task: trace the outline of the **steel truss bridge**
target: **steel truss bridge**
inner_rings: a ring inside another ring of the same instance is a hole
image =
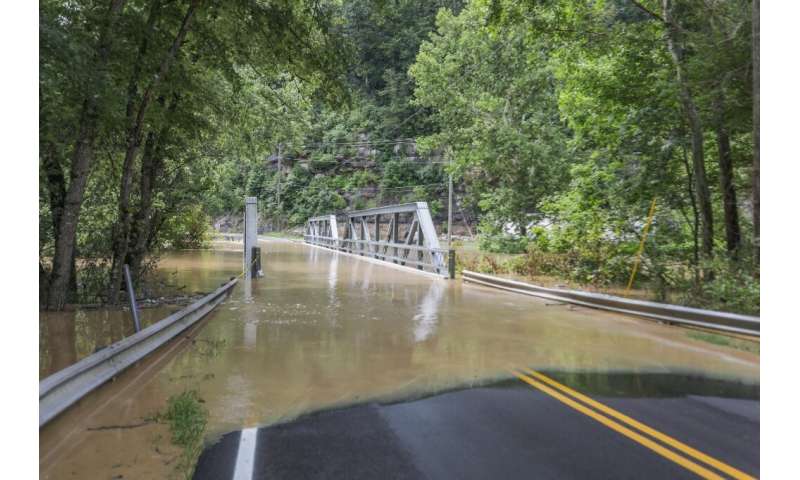
[[[325,215],[309,218],[305,226],[304,239],[306,243],[356,255],[369,257],[403,266],[413,267],[448,278],[453,278],[455,265],[453,252],[440,247],[435,228],[426,202],[414,202],[343,213],[344,220],[341,229],[334,214]]]

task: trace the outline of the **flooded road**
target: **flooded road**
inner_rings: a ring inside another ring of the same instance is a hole
[[[56,312],[39,312],[39,376],[40,380],[74,363],[98,350],[135,333],[135,327],[129,310],[88,309]],[[140,320],[142,329],[166,317],[181,308],[178,305],[140,309]]]
[[[135,333],[132,317],[128,309],[113,310],[96,308],[71,310],[57,312],[41,311],[39,315],[39,376],[40,380],[74,363],[98,350]],[[161,288],[154,294],[169,294],[194,295],[208,293],[232,276],[237,275],[241,268],[241,260],[223,250],[237,247],[232,244],[219,244],[220,250],[206,250],[171,252],[160,261],[156,279]],[[181,309],[183,305],[166,305],[140,308],[140,318],[142,329]]]
[[[229,431],[284,422],[311,411],[375,400],[392,401],[415,398],[459,387],[486,384],[510,377],[509,368],[522,366],[558,372],[591,372],[594,377],[632,378],[662,374],[730,380],[751,385],[759,385],[759,356],[689,339],[684,330],[606,312],[551,304],[540,299],[409,273],[316,248],[283,241],[261,243],[265,278],[237,285],[231,297],[211,314],[194,337],[160,358],[126,372],[120,379],[80,402],[79,406],[40,431],[40,475],[44,478],[163,478],[172,473],[177,453],[170,446],[167,428],[145,420],[164,408],[168,396],[187,390],[196,390],[210,413],[207,438],[210,442]],[[241,253],[233,249],[210,252],[184,252],[164,261],[197,290],[210,289],[241,270]]]

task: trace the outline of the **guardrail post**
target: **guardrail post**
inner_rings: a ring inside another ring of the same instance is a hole
[[[448,249],[448,269],[450,279],[455,279],[456,267],[456,257],[454,249]]]
[[[133,285],[128,264],[124,264],[124,273],[128,294],[129,296],[130,306],[134,322],[135,331],[139,332],[141,328],[135,296]]]

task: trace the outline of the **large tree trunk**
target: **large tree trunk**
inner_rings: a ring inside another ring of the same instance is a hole
[[[48,193],[48,201],[50,209],[54,235],[58,232],[64,208],[67,191],[66,179],[61,162],[58,156],[58,149],[54,143],[48,142],[42,159]],[[77,283],[76,262],[77,250],[73,248],[73,252],[70,261],[70,273],[67,292],[64,299],[66,299],[73,295],[77,292]],[[45,303],[47,298],[45,293]]]
[[[141,143],[145,115],[156,89],[167,74],[178,53],[188,31],[191,20],[201,0],[193,0],[189,6],[183,20],[180,28],[169,50],[160,65],[159,70],[145,90],[139,103],[136,115],[129,126],[125,159],[123,165],[122,180],[119,197],[118,219],[113,238],[113,254],[108,295],[108,302],[114,304],[118,302],[120,288],[122,283],[122,275],[123,265],[128,253],[131,223],[130,208],[130,194],[133,170],[133,164]]]
[[[112,40],[111,30],[126,0],[112,0],[103,26],[98,41],[93,77],[88,86],[80,117],[79,130],[72,156],[69,188],[64,199],[64,205],[55,238],[55,248],[48,295],[48,309],[61,310],[66,300],[74,261],[77,225],[84,194],[92,164],[99,117],[99,93],[106,79],[106,69],[110,55]]]
[[[672,16],[671,0],[663,0],[663,16],[666,27],[667,45],[675,65],[681,103],[690,129],[693,172],[698,209],[700,213],[701,227],[702,251],[705,258],[711,258],[713,254],[713,215],[710,191],[708,185],[705,165],[703,143],[703,132],[697,108],[695,103],[685,75],[683,63],[683,49],[678,40],[679,30]]]
[[[155,191],[154,184],[162,163],[160,157],[161,153],[158,147],[158,137],[154,132],[150,132],[147,137],[142,158],[140,181],[140,198],[139,205],[132,224],[131,240],[129,248],[128,262],[135,277],[139,278],[141,274],[141,264],[146,252],[152,214],[152,202]]]
[[[152,237],[153,225],[153,201],[157,188],[157,181],[163,171],[165,146],[168,141],[168,137],[172,124],[172,117],[177,108],[180,96],[174,95],[167,109],[167,114],[164,125],[158,133],[150,132],[147,138],[142,159],[140,181],[140,199],[137,211],[133,221],[131,236],[130,251],[128,257],[128,262],[137,279],[141,276],[141,265]],[[159,99],[163,103],[163,98]]]
[[[722,194],[727,250],[730,256],[735,259],[740,245],[741,237],[736,195],[733,179],[733,164],[729,134],[726,128],[725,123],[724,80],[720,87],[714,102],[714,115],[718,152],[720,190]]]
[[[682,134],[682,157],[688,180],[687,185],[687,192],[693,214],[692,219],[692,226],[693,250],[692,265],[697,268],[699,261],[699,244],[698,240],[699,236],[699,211],[697,207],[696,197],[693,186],[694,185],[693,178],[692,169],[687,157],[685,142],[685,134]]]
[[[61,163],[59,160],[56,146],[52,143],[48,143],[44,150],[42,158],[42,166],[48,192],[48,198],[54,232],[57,232],[60,224],[67,192],[66,179]]]
[[[753,74],[753,144],[754,142],[752,177],[752,204],[753,212],[752,217],[754,233],[754,247],[756,266],[757,268],[760,256],[760,0],[753,0],[752,7],[752,52]]]

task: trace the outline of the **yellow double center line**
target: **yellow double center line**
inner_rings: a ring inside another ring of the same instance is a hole
[[[523,373],[516,370],[511,371],[519,379],[606,426],[706,479],[723,479],[723,477],[702,465],[674,452],[633,429],[648,435],[694,459],[714,468],[738,480],[755,478],[727,464],[705,454],[683,443],[568,387],[538,372],[525,368]],[[629,428],[615,421],[608,417],[612,417],[634,429]],[[607,417],[591,409],[587,405],[607,415]]]

